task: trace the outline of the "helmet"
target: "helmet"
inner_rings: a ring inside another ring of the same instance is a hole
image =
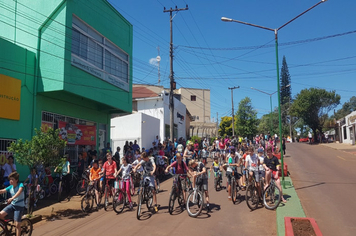
[[[258,148],[258,153],[263,153],[264,152],[263,148]]]

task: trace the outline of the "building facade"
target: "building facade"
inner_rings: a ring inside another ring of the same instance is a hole
[[[350,144],[355,145],[355,141],[356,123],[356,111],[354,111],[342,119],[338,121],[337,122],[337,127],[336,129],[338,134],[338,139],[340,142]]]
[[[195,135],[201,137],[212,137],[217,135],[217,123],[211,122],[211,118],[210,116],[211,112],[210,105],[210,89],[180,88],[174,91],[176,95],[180,96],[180,101],[185,104],[191,115],[194,120],[190,123],[189,132],[188,136],[193,136]]]
[[[0,82],[1,86],[0,103],[3,110],[0,114],[0,146],[2,155],[10,155],[6,151],[6,146],[11,142],[20,139],[30,139],[34,133],[34,128],[49,127],[61,129],[61,135],[68,143],[66,150],[71,158],[72,165],[76,165],[79,152],[90,145],[94,145],[98,151],[110,140],[110,121],[113,116],[120,114],[128,114],[132,112],[132,25],[114,8],[105,0],[94,0],[82,1],[60,0],[47,1],[43,0],[33,1],[29,5],[27,0],[5,0],[0,3],[0,17],[4,19],[0,23],[0,52]],[[19,167],[26,171],[27,167]]]

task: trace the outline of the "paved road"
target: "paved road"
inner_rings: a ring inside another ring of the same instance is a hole
[[[168,213],[168,202],[169,190],[173,181],[168,180],[161,184],[163,191],[158,194],[158,203],[161,205],[158,213],[153,215],[146,213],[146,219],[138,221],[136,218],[136,212],[125,211],[119,215],[114,212],[105,212],[103,209],[86,216],[75,210],[77,214],[65,219],[45,223],[35,227],[34,235],[99,235],[118,235],[119,233],[125,235],[228,235],[276,235],[276,215],[275,211],[271,211],[261,208],[251,212],[244,201],[237,205],[233,205],[227,198],[227,192],[224,190],[217,192],[213,189],[213,182],[210,178],[209,185],[211,194],[210,199],[212,212],[208,213],[203,210],[202,214],[196,219],[189,217],[186,211],[182,212],[178,209],[173,216]]]
[[[307,217],[315,218],[324,236],[344,235],[342,236],[356,235],[356,206],[355,202],[356,190],[356,156],[352,154],[330,148],[320,145],[310,145],[302,143],[295,143],[287,145],[287,155],[285,159],[291,173],[292,180]]]

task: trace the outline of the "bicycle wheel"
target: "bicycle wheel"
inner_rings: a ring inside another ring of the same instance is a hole
[[[186,208],[189,216],[196,218],[201,212],[203,207],[203,195],[201,191],[191,191],[188,196],[186,204]]]
[[[124,192],[120,189],[115,194],[113,201],[113,208],[116,213],[119,214],[122,212],[126,204],[126,193]]]
[[[4,236],[8,235],[7,229],[5,225],[4,226],[3,222],[0,222],[0,236]]]
[[[156,182],[157,186],[156,191],[157,189],[156,193],[159,193],[160,189],[160,182],[158,178],[156,178]]]
[[[25,218],[21,220],[21,235],[31,236],[32,235],[33,227],[32,223],[29,219]]]
[[[58,189],[57,185],[54,183],[53,182],[50,186],[49,191],[51,195],[53,195],[57,193],[57,189]]]
[[[43,199],[45,198],[46,194],[44,189],[40,189],[42,190],[38,193],[38,199],[42,200]]]
[[[236,184],[235,178],[231,178],[231,197],[233,204],[235,204],[237,199]]]
[[[79,181],[76,187],[76,190],[79,195],[81,195],[85,194],[86,190],[88,186],[88,180],[84,179],[83,179]]]
[[[249,185],[246,191],[246,201],[247,205],[251,210],[255,210],[257,208],[259,200],[258,202],[258,195],[257,188],[253,185]]]
[[[273,210],[277,208],[281,201],[281,196],[279,188],[274,185],[275,184],[270,184],[266,189],[263,194],[263,201],[265,208],[270,209],[268,210]]]
[[[58,201],[61,201],[61,196],[63,188],[62,185],[62,181],[60,181],[58,187],[57,192],[58,190]]]
[[[94,203],[94,196],[90,193],[92,192],[87,192],[89,193],[86,193],[83,197],[81,201],[81,208],[84,213],[87,213],[91,211]]]
[[[180,192],[178,195],[178,204],[180,205],[182,212],[184,209],[185,202],[183,192],[181,189]]]
[[[137,204],[137,215],[136,215],[138,220],[140,220],[141,212],[142,203],[143,199],[143,194],[144,190],[142,187],[140,192],[139,192]]]
[[[109,200],[109,195],[108,188],[109,187],[105,186],[104,195],[104,208],[106,212],[108,210]]]
[[[217,192],[218,190],[218,179],[216,178],[214,178],[214,188]]]
[[[134,178],[130,177],[130,192],[131,196],[134,196],[135,192],[135,187],[134,186],[133,179]]]
[[[153,194],[151,189],[146,189],[148,188],[144,189],[147,191],[147,198],[146,205],[149,211],[150,210],[151,210],[153,202]]]
[[[169,199],[169,204],[168,209],[170,214],[172,215],[172,214],[174,210],[174,205],[176,197],[176,190],[173,186],[172,188]]]

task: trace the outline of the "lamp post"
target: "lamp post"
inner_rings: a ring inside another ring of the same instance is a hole
[[[272,95],[273,95],[279,91],[276,91],[272,93],[268,93],[264,91],[251,87],[251,89],[255,90],[268,95],[270,96],[270,105],[271,109],[270,118],[270,127],[271,125],[270,130],[272,134],[273,132],[273,125],[272,110]],[[290,87],[290,84],[287,85],[281,88],[281,90],[283,90],[288,87]]]
[[[235,86],[231,88],[227,88],[230,90],[231,90],[232,107],[232,136],[234,136],[234,112],[233,97],[233,90],[236,89],[240,88],[240,86]]]
[[[277,78],[277,82],[278,102],[279,122],[280,145],[281,148],[282,129],[281,118],[280,94],[280,89],[279,72],[278,51],[278,31],[304,14],[317,6],[322,3],[328,1],[326,0],[321,0],[321,1],[317,3],[303,12],[298,15],[287,22],[278,28],[274,29],[258,25],[245,22],[225,17],[222,17],[221,20],[227,22],[234,22],[243,24],[263,29],[271,31],[273,31],[275,36],[275,44],[276,60]],[[284,175],[283,151],[282,153],[281,151],[282,178],[283,188],[285,188]]]

